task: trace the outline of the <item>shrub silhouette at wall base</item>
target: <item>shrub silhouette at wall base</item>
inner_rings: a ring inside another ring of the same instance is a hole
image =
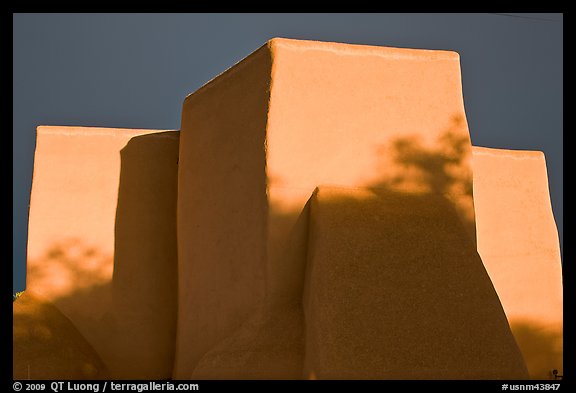
[[[34,373],[39,365],[30,361],[36,351],[42,363],[54,363],[48,374],[57,379],[100,377],[102,363],[112,379],[463,379],[528,378],[527,369],[510,330],[509,321],[528,363],[539,369],[552,358],[557,365],[562,357],[544,342],[533,347],[534,336],[514,325],[506,291],[517,295],[526,289],[524,282],[513,283],[498,269],[507,266],[507,255],[490,254],[487,241],[519,226],[515,222],[489,224],[486,206],[502,207],[489,199],[495,195],[489,179],[501,168],[478,167],[479,210],[474,207],[472,151],[463,102],[459,56],[456,52],[388,48],[275,38],[184,100],[181,131],[134,130],[87,127],[38,127],[29,222],[27,293],[46,300],[71,322],[64,328],[56,317],[44,323],[48,330],[31,330],[35,319],[44,321],[45,306],[29,307],[26,318],[15,301],[15,362],[18,378]],[[550,285],[538,292],[542,296],[552,293],[552,322],[561,321],[560,268],[551,249],[551,274],[546,275]],[[73,352],[46,352],[57,330],[77,330],[88,346],[74,334]],[[546,239],[553,245],[554,222],[546,221]],[[548,347],[547,358],[536,359],[534,348]],[[81,369],[68,364],[72,356],[79,358]],[[537,209],[525,198],[525,211]],[[528,290],[539,284],[530,276]],[[103,362],[91,358],[96,351]]]
[[[96,352],[70,320],[59,311],[55,306],[28,293],[24,293],[13,304],[13,378],[21,380],[30,379],[105,379],[109,377],[107,370]]]
[[[30,207],[26,291],[49,301],[68,318],[99,354],[113,379],[165,379],[171,377],[176,323],[177,260],[176,235],[176,209],[179,132],[173,131],[88,127],[40,126],[37,130],[37,139]]]

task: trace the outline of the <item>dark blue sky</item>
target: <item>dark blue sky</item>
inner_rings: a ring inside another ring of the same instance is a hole
[[[460,53],[461,59],[465,107],[473,144],[480,146],[543,151],[546,156],[552,203],[561,241],[563,235],[563,14],[161,14],[15,14],[13,18],[13,280],[15,291],[24,289],[28,209],[35,144],[35,128],[39,125],[78,125],[112,127],[175,129],[180,127],[181,106],[185,96],[256,49],[272,37],[280,37],[399,47],[454,50]]]

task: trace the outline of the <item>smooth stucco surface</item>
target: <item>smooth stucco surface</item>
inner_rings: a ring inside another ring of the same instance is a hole
[[[543,153],[536,151],[519,151],[473,147],[474,189],[478,251],[497,291],[517,341],[522,351],[532,378],[547,379],[552,377],[551,371],[557,369],[563,375],[563,315],[562,270],[558,234],[551,207],[545,158]]]
[[[550,378],[550,369],[562,370],[562,282],[557,233],[550,206],[543,154],[471,147],[463,105],[458,54],[452,52],[390,48],[280,39],[274,39],[184,100],[181,132],[77,127],[39,127],[30,210],[27,294],[60,313],[101,359],[111,378],[246,379],[431,379],[524,379],[528,376],[520,348],[533,378]],[[34,341],[19,340],[29,359],[40,346]],[[472,199],[472,168],[474,172],[474,203]]]
[[[174,378],[189,379],[197,363],[204,354],[235,331],[263,303],[266,280],[266,219],[267,205],[265,167],[265,135],[269,93],[270,55],[264,47],[237,65],[235,71],[225,73],[186,99],[183,106],[180,145],[178,184],[178,321]]]
[[[52,304],[70,320],[101,357],[113,378],[165,378],[171,375],[176,317],[176,206],[177,190],[178,132],[169,131],[83,127],[42,126],[38,128],[29,222],[27,281],[26,291]]]
[[[218,344],[238,333],[241,326],[256,317],[301,301],[305,248],[288,246],[301,212],[317,184],[328,184],[410,192],[427,192],[446,196],[456,209],[470,240],[476,242],[471,188],[470,143],[464,111],[458,53],[453,52],[404,49],[281,39],[274,39],[188,97],[183,106],[181,132],[178,213],[179,265],[179,313],[175,373],[176,378],[189,378],[202,357]],[[226,376],[257,372],[248,368],[221,375]],[[273,315],[263,319],[276,320]]]
[[[306,333],[304,374],[319,379],[523,379],[527,377],[526,367],[511,332],[497,295],[477,253],[454,209],[445,197],[433,194],[410,195],[395,192],[375,193],[368,190],[321,187],[312,197],[310,208],[309,246],[304,304]]]

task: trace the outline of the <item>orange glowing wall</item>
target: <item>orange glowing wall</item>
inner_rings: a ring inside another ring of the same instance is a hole
[[[473,147],[474,197],[476,216],[478,250],[500,298],[513,332],[522,351],[532,379],[548,379],[552,377],[551,370],[556,369],[563,375],[563,320],[562,269],[558,234],[552,211],[548,187],[548,181],[544,153],[536,151],[519,151]]]
[[[242,325],[270,309],[300,302],[306,251],[301,240],[294,240],[295,247],[290,246],[300,214],[315,187],[324,184],[442,194],[453,203],[471,241],[475,242],[474,214],[471,189],[470,144],[462,96],[459,57],[455,52],[390,48],[282,39],[273,40],[189,96],[184,101],[181,126],[178,213],[179,265],[179,310],[175,373],[176,378],[188,378],[204,357],[212,358],[211,348],[240,331]],[[299,371],[293,368],[284,375],[293,375]],[[416,153],[422,153],[426,159],[421,161]]]
[[[471,147],[464,109],[458,53],[453,52],[379,47],[281,39],[274,39],[185,99],[182,107],[182,132],[171,131],[45,126],[38,128],[29,221],[26,303],[15,307],[20,333],[26,310],[58,310],[48,314],[64,330],[73,332],[76,348],[94,347],[80,357],[113,379],[264,378],[425,378],[428,366],[436,378],[525,378],[527,374],[518,346],[533,378],[550,378],[551,369],[562,371],[562,285],[558,237],[551,210],[544,158],[539,152],[518,152]],[[37,340],[36,332],[28,332],[24,340]]]
[[[26,292],[52,304],[70,320],[101,357],[112,378],[166,378],[171,375],[176,317],[176,220],[178,133],[174,131],[140,130],[102,128],[38,126],[29,217],[27,273]]]

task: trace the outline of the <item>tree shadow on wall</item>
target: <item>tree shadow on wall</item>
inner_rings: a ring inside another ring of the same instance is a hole
[[[53,243],[42,259],[29,263],[30,268],[28,274],[30,281],[26,292],[58,310],[68,319],[89,343],[102,342],[106,343],[111,340],[113,319],[110,307],[112,300],[111,282],[113,265],[113,257],[88,244],[77,238],[69,238]],[[94,346],[97,353],[102,357],[101,349]],[[26,313],[36,311],[32,307]],[[36,315],[29,315],[28,318],[36,318]],[[15,348],[19,345],[15,342]]]
[[[28,276],[33,277],[33,285],[41,289],[42,293],[46,296],[67,304],[72,302],[69,298],[73,292],[78,298],[83,292],[93,290],[100,287],[106,287],[109,283],[112,273],[112,256],[103,253],[94,247],[77,238],[66,238],[52,244],[40,261],[29,264]],[[64,301],[68,299],[68,303]]]
[[[410,194],[431,195],[442,195],[453,205],[462,221],[471,240],[476,244],[476,234],[474,214],[470,140],[462,130],[465,125],[464,117],[456,114],[451,120],[449,125],[441,132],[435,140],[426,142],[420,136],[399,137],[377,147],[376,152],[378,162],[376,170],[377,178],[365,186],[377,193],[388,192],[397,192]]]
[[[525,369],[504,313],[489,277],[452,204],[440,194],[411,193],[388,190],[347,189],[340,187],[321,187],[312,208],[304,303],[306,323],[305,373],[324,379],[521,379],[526,377]]]
[[[228,378],[277,378],[300,379],[307,376],[303,374],[305,336],[305,325],[302,296],[304,291],[308,255],[310,200],[302,210],[290,209],[275,203],[270,205],[268,221],[274,225],[269,230],[269,235],[274,239],[284,239],[281,250],[268,267],[273,269],[265,306],[251,317],[234,333],[210,349],[198,363],[192,378],[216,378],[224,375]],[[387,195],[395,201],[402,200],[419,208],[432,205],[439,211],[446,211],[453,217],[461,217],[449,221],[453,228],[449,232],[458,247],[462,246],[475,252],[475,229],[473,217],[469,138],[462,136],[463,118],[455,117],[441,135],[430,144],[416,137],[394,139],[377,149],[378,160],[372,174],[377,178],[368,184],[342,188],[362,188],[380,195]],[[342,210],[358,207],[359,200],[342,198],[331,204],[331,208]],[[433,252],[438,253],[440,249],[432,236],[412,240]],[[467,215],[457,215],[452,211],[459,208],[464,210],[468,207]],[[442,219],[434,225],[444,231]],[[506,321],[503,314],[498,322]]]
[[[108,371],[101,358],[90,343],[91,338],[80,331],[83,327],[92,325],[101,326],[102,309],[110,297],[110,285],[106,267],[111,264],[110,256],[101,254],[94,248],[86,246],[76,239],[68,239],[60,243],[54,244],[48,251],[44,259],[34,263],[29,275],[35,278],[32,288],[27,289],[13,304],[13,378],[18,379],[100,379],[109,377]],[[86,309],[92,310],[93,315],[86,315]],[[34,289],[44,289],[38,295]],[[45,298],[56,299],[51,302]]]
[[[111,373],[111,377],[126,378],[165,379],[171,376],[173,363],[176,327],[177,272],[176,215],[178,152],[178,131],[170,131],[133,137],[120,152],[121,164],[114,232],[114,255],[106,254],[80,239],[65,239],[52,245],[41,260],[29,264],[29,277],[33,277],[29,291],[47,299],[73,323],[83,337],[91,344]],[[13,344],[31,347],[32,343],[21,340]],[[34,341],[36,350],[40,350],[41,339]],[[30,314],[26,318],[32,320],[37,316]],[[102,203],[115,203],[104,199]],[[28,313],[37,312],[30,307]],[[32,355],[35,349],[27,350]],[[62,221],[73,217],[62,217]]]
[[[382,193],[397,191],[433,195],[442,195],[454,206],[471,238],[476,240],[472,179],[469,140],[456,130],[462,125],[463,118],[454,117],[451,124],[436,140],[431,146],[427,146],[421,139],[416,137],[398,138],[391,141],[389,145],[381,146],[378,150],[381,172],[386,174],[368,186],[375,192]],[[552,370],[557,369],[562,375],[562,333],[547,330],[538,323],[529,321],[521,321],[510,324],[511,331],[524,357],[531,379],[555,379]]]
[[[561,330],[554,330],[548,329],[535,321],[523,320],[514,321],[510,324],[516,340],[523,353],[530,375],[531,379],[558,379],[563,373],[563,336]],[[558,371],[557,377],[553,373],[554,369]]]

